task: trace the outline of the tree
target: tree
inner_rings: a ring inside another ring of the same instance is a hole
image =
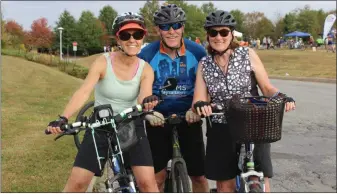
[[[60,41],[60,33],[58,29],[60,27],[62,27],[63,28],[62,33],[62,50],[63,52],[72,47],[72,42],[77,41],[78,37],[80,37],[80,33],[79,35],[77,35],[76,26],[77,24],[75,18],[71,15],[69,11],[65,10],[64,11],[61,15],[60,15],[55,27],[53,31],[54,31],[55,37],[55,41],[53,45],[53,48],[57,50],[59,49]]]
[[[117,11],[113,9],[110,5],[106,5],[100,10],[99,19],[103,24],[104,26],[105,31],[104,33],[103,40],[104,44],[109,45],[111,44],[111,36],[113,35],[112,32],[112,27],[114,19],[117,17]]]
[[[48,26],[48,22],[46,18],[41,18],[34,21],[33,22],[31,26],[31,30],[30,35],[32,39],[34,42],[34,46],[37,48],[51,48],[53,41],[54,34],[53,34],[50,26]]]
[[[269,36],[273,39],[276,40],[277,38],[275,35],[275,28],[273,24],[268,18],[264,17],[263,16],[261,20],[257,22],[256,27],[256,35],[255,37],[263,38],[265,36]]]
[[[250,13],[246,13],[244,17],[245,18],[243,23],[246,29],[250,29],[245,32],[246,33],[246,37],[250,37],[255,38],[259,37],[259,34],[257,34],[259,26],[258,25],[259,22],[264,18],[265,18],[264,13],[258,12],[254,12]]]
[[[84,55],[97,53],[102,51],[103,45],[102,38],[104,35],[104,31],[102,23],[96,18],[92,12],[88,11],[83,11],[79,19],[77,27],[77,34],[81,36],[79,37],[78,38],[78,50],[84,52]]]
[[[7,37],[5,37],[5,41],[7,45],[12,47],[16,48],[20,47],[18,46],[23,43],[24,37],[23,27],[16,22],[17,21],[11,20],[9,21],[7,21],[4,25],[4,32],[5,32]]]
[[[236,25],[236,30],[243,33],[244,35],[246,32],[246,30],[244,24],[245,14],[241,11],[237,9],[233,10],[230,11],[230,12],[233,16],[235,19],[237,24]]]
[[[144,17],[146,28],[147,26],[148,34],[147,38],[150,42],[158,38],[158,36],[155,29],[155,25],[153,20],[153,16],[155,12],[159,10],[159,4],[158,0],[147,0],[143,7],[139,9],[140,14]]]
[[[215,8],[213,3],[211,2],[207,3],[203,3],[201,6],[201,9],[206,16],[210,13],[216,11],[216,8]]]
[[[284,23],[284,30],[283,30],[285,34],[292,32],[296,30],[297,22],[297,17],[296,13],[292,12],[287,14],[286,14],[283,21]]]

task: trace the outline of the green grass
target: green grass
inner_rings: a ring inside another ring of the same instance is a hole
[[[313,52],[310,50],[300,51],[302,50],[285,50],[258,50],[257,52],[265,67],[267,71],[269,76],[285,76],[286,73],[288,73],[290,77],[298,77],[321,78],[332,78],[336,79],[336,54],[331,52],[327,53],[326,51],[318,50],[317,52]]]
[[[51,120],[55,119],[58,114],[61,114],[66,104],[76,89],[80,86],[83,81],[66,74],[55,68],[32,62],[19,58],[7,56],[2,56],[2,90],[1,94],[2,104],[2,121],[1,144],[2,152],[1,156],[2,160],[2,169],[1,173],[2,179],[2,192],[58,192],[62,190],[67,180],[77,151],[74,144],[72,136],[68,136],[61,139],[56,142],[52,139],[56,136],[48,136],[44,135],[44,131],[47,125]],[[277,50],[270,50],[266,51],[257,51],[267,70],[270,75],[278,75],[283,76],[286,72],[293,76],[298,76],[336,78],[336,54],[328,53],[322,51],[314,52],[309,51]],[[79,60],[84,64],[90,64],[98,55],[89,57]]]
[[[1,94],[2,104],[2,130],[1,134],[2,162],[2,192],[58,192],[62,190],[69,175],[74,159],[76,152],[72,136],[65,137],[55,142],[53,139],[55,136],[48,136],[44,135],[44,131],[48,123],[62,113],[63,109],[75,90],[80,86],[83,81],[63,73],[56,69],[22,59],[6,56],[2,56],[2,90]]]

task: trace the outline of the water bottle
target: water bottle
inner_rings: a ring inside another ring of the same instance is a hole
[[[245,146],[246,145],[242,144],[240,149],[240,153],[239,158],[238,166],[241,171],[243,171],[243,167],[242,169],[244,162],[245,155],[246,153]]]

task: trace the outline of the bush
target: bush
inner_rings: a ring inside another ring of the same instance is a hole
[[[79,78],[84,79],[88,73],[88,68],[75,64],[77,63],[66,61],[62,61],[57,57],[53,55],[44,54],[40,54],[35,52],[25,52],[22,50],[6,49],[2,49],[0,54],[6,55],[24,58],[29,61],[40,63],[51,67],[58,67],[59,70],[75,77]]]

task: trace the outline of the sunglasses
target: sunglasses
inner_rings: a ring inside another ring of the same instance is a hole
[[[174,23],[172,24],[165,24],[159,25],[160,30],[166,31],[170,31],[169,30],[172,26],[173,30],[175,30],[179,29],[184,25],[181,23]]]
[[[132,36],[135,40],[139,40],[143,39],[144,35],[145,37],[145,32],[141,30],[139,30],[137,31],[132,34],[129,33],[125,31],[120,32],[118,36],[120,40],[124,41],[128,41],[131,37]]]
[[[228,34],[232,31],[225,29],[223,29],[219,31],[213,29],[209,29],[211,30],[207,30],[209,31],[207,32],[210,37],[215,37],[219,34],[222,36],[220,37],[224,37],[228,36]]]

